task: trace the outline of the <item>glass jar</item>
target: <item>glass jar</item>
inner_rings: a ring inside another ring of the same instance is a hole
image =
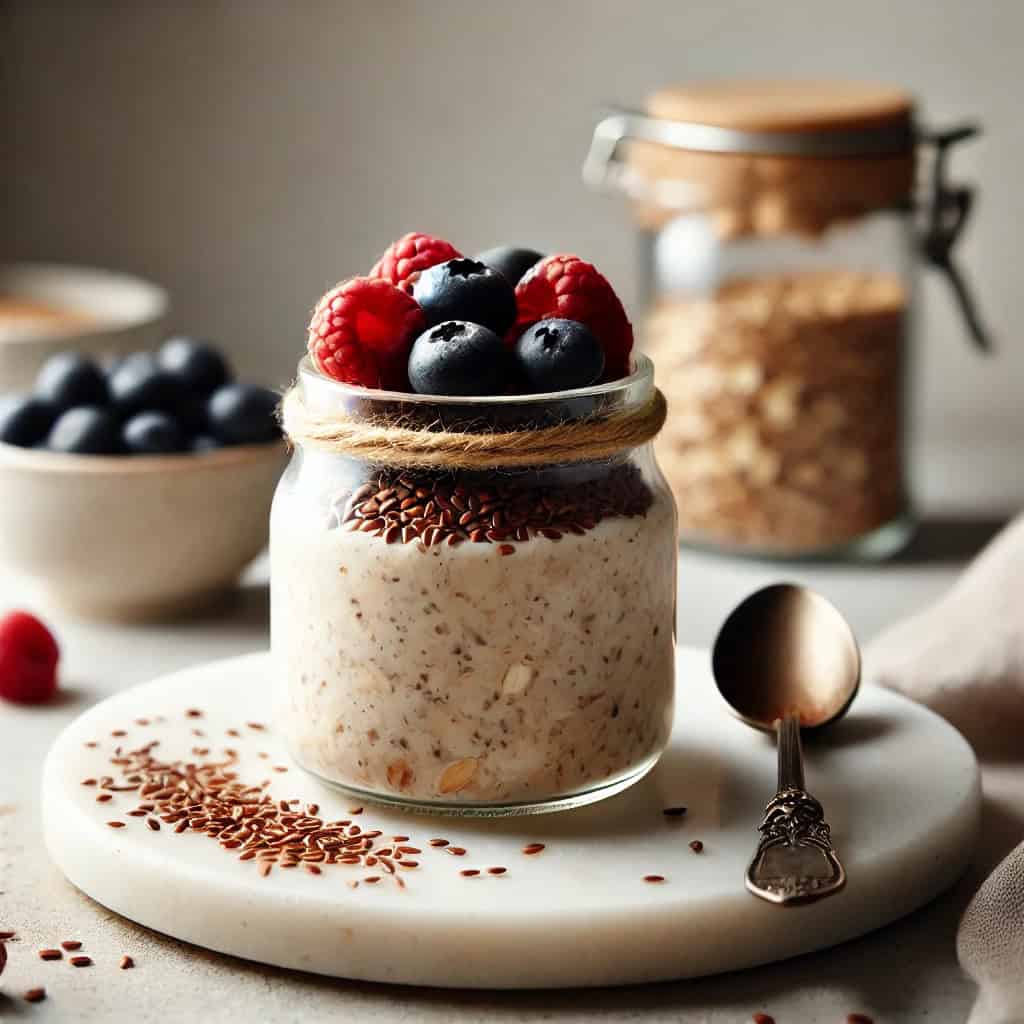
[[[914,126],[912,99],[899,90],[864,85],[788,83],[722,83],[665,90],[649,98],[646,114],[617,113],[600,122],[584,172],[590,184],[614,187],[630,196],[640,233],[642,291],[646,310],[640,335],[669,402],[669,419],[657,443],[658,457],[677,500],[683,542],[761,556],[888,556],[904,544],[913,529],[908,466],[908,398],[917,268],[922,252],[950,275],[975,337],[984,345],[984,335],[949,253],[969,208],[970,191],[950,188],[944,180],[945,152],[972,130],[927,136]],[[916,189],[918,146],[933,142],[931,193],[923,199]]]
[[[607,458],[467,470],[396,468],[296,439],[295,453],[275,496],[271,520],[272,639],[281,726],[295,762],[323,780],[367,799],[456,813],[505,814],[559,809],[600,799],[630,785],[653,767],[667,742],[673,712],[676,573],[676,509],[649,442]],[[349,386],[324,378],[304,359],[297,384],[306,413],[364,424],[400,424],[417,430],[522,431],[544,426],[584,426],[649,405],[655,395],[651,362],[640,356],[630,378],[562,394],[472,399],[395,394]]]

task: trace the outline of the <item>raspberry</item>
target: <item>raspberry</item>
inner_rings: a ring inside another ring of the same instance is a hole
[[[410,232],[390,245],[371,270],[369,277],[375,279],[384,279],[409,294],[422,271],[462,255],[448,242],[422,233]]]
[[[383,279],[353,278],[336,286],[324,295],[318,303],[309,326],[307,346],[315,365],[328,377],[351,384],[394,390],[407,390],[407,360],[413,342],[425,325],[423,312],[411,297]]]
[[[608,281],[590,264],[572,255],[552,255],[543,260],[527,273],[516,288],[518,318],[509,336],[512,343],[532,324],[542,319],[557,318],[572,320],[585,324],[597,338],[605,353],[605,380],[615,380],[630,373],[630,355],[633,345],[633,331],[622,305]]]
[[[0,698],[19,703],[30,704],[46,702],[55,694],[57,687],[56,669],[59,657],[59,648],[53,636],[44,624],[32,615],[22,611],[14,611],[0,620]]]

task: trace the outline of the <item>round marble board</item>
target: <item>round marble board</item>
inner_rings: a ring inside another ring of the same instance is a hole
[[[822,801],[849,878],[845,891],[821,903],[787,908],[766,904],[744,890],[744,871],[758,839],[756,828],[775,781],[774,744],[727,715],[711,681],[706,651],[679,651],[678,716],[671,745],[655,770],[626,793],[572,812],[486,820],[414,815],[371,805],[353,815],[353,802],[292,767],[269,719],[271,659],[264,653],[211,663],[138,686],[91,708],[57,739],[44,769],[43,804],[48,851],[69,880],[96,901],[134,921],[210,949],[279,966],[356,979],[437,986],[516,988],[624,984],[696,976],[754,965],[833,945],[887,923],[930,900],[956,880],[970,857],[979,817],[979,774],[972,753],[958,733],[931,712],[880,688],[866,686],[846,719],[806,746],[808,787]],[[377,847],[407,835],[417,866],[390,874],[359,864],[324,864],[318,876],[302,865],[261,874],[259,859],[241,861],[214,838],[128,815],[141,799],[138,792],[112,791],[109,801],[96,802],[103,786],[82,781],[122,774],[109,760],[157,740],[154,757],[197,761],[234,748],[240,781],[257,786],[269,777],[273,798],[316,803],[324,821],[349,819],[364,831],[380,829]],[[428,843],[439,837],[467,851],[461,857]],[[682,804],[689,810],[677,818],[662,812]],[[524,846],[541,843],[543,851],[525,855]]]

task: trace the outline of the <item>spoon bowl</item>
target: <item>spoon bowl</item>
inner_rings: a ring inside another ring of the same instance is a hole
[[[766,587],[747,597],[726,619],[715,642],[712,657],[713,672],[718,689],[734,714],[753,728],[774,733],[778,721],[795,712],[802,730],[818,729],[835,721],[847,712],[860,686],[861,660],[857,643],[849,624],[832,604],[812,590],[785,582]]]

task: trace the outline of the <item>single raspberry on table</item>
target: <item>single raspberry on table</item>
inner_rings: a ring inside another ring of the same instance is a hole
[[[630,355],[633,345],[633,331],[620,300],[609,283],[592,265],[573,255],[557,254],[545,258],[529,271],[516,287],[518,310],[517,321],[509,335],[512,344],[530,326],[538,321],[553,318],[572,320],[585,324],[601,343],[605,356],[605,381],[627,376],[630,371]]]
[[[351,384],[395,390],[407,390],[407,362],[412,343],[425,326],[423,311],[410,296],[385,280],[354,277],[337,285],[322,297],[316,307],[308,331],[307,348],[316,366],[328,377]]]
[[[0,619],[0,698],[14,702],[26,704],[42,703],[50,699],[57,690],[57,669],[59,650],[56,640],[48,629],[40,620],[26,612],[14,611]]]
[[[410,295],[414,285],[421,272],[431,267],[462,255],[449,242],[418,232],[410,232],[391,244],[370,271],[369,278],[386,280]]]

